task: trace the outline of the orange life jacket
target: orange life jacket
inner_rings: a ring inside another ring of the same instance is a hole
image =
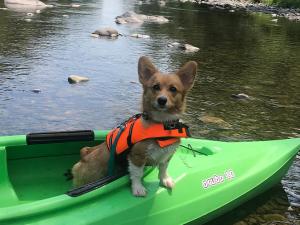
[[[109,150],[110,150],[114,143],[116,154],[119,154],[130,148],[134,144],[143,140],[154,138],[156,138],[158,143],[160,147],[165,147],[177,142],[180,138],[185,137],[189,137],[190,135],[189,131],[187,126],[182,123],[178,121],[165,124],[163,123],[151,123],[151,125],[147,125],[143,124],[141,114],[137,114],[126,121],[117,127],[110,131],[106,137],[106,143]],[[117,143],[114,142],[117,141]]]

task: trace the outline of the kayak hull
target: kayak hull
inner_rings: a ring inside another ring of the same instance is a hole
[[[127,175],[121,177],[94,190],[75,197],[66,194],[71,188],[71,181],[67,181],[63,175],[79,158],[79,149],[84,146],[91,146],[104,142],[107,131],[94,131],[93,136],[88,138],[85,134],[79,138],[65,140],[52,138],[51,140],[31,139],[24,135],[16,136],[0,137],[0,193],[1,198],[0,207],[0,224],[127,224],[182,224],[195,221],[200,225],[226,212],[270,188],[280,181],[292,163],[300,147],[300,139],[248,142],[222,142],[189,138],[183,139],[181,145],[177,150],[169,165],[169,173],[175,181],[175,186],[173,190],[169,190],[159,185],[157,168],[147,168],[143,181],[148,193],[146,198],[137,198],[132,196],[130,189],[130,182]]]

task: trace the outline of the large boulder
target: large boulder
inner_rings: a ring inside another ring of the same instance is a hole
[[[116,17],[116,18],[115,22],[119,24],[132,23],[141,23],[145,22],[160,23],[165,23],[169,22],[169,20],[162,16],[149,16],[141,14],[138,14],[132,11],[128,11],[121,15]]]
[[[119,32],[115,29],[110,27],[104,27],[106,28],[101,28],[96,30],[92,33],[93,37],[95,34],[95,37],[101,37],[99,36],[110,37],[115,37],[119,36]]]
[[[47,7],[47,5],[42,2],[38,0],[4,0],[4,4],[6,5],[7,4],[16,4],[20,5],[35,6],[42,6]]]
[[[6,7],[10,10],[18,12],[36,12],[37,10],[41,10],[47,7],[47,5],[40,1],[36,0],[4,0],[4,3]]]

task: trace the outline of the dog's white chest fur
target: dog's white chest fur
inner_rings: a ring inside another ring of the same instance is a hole
[[[155,166],[156,165],[167,162],[174,153],[179,145],[179,143],[176,143],[166,147],[162,148],[155,142],[152,142],[147,148],[147,164]]]

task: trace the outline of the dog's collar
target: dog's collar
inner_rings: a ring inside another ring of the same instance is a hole
[[[174,119],[176,120],[161,121],[154,121],[154,122],[166,124],[174,124],[179,123],[179,119]],[[141,114],[141,115],[144,120],[148,120],[150,119],[149,114],[150,113],[144,112],[142,113]]]
[[[144,112],[141,114],[143,119],[145,120],[149,120],[149,114],[146,112]]]
[[[182,131],[184,127],[187,130],[188,136],[191,136],[188,127],[189,129],[189,127],[181,122],[180,121],[179,119],[175,119],[177,120],[172,120],[161,122],[157,122],[163,124],[165,130],[171,130],[178,129],[181,134]],[[140,114],[144,120],[149,120],[149,114],[146,112],[144,112]]]

